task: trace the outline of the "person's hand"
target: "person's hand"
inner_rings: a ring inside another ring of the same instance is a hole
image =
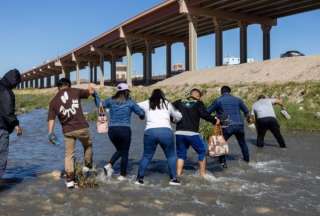
[[[254,116],[250,115],[249,116],[248,114],[247,119],[248,124],[252,124],[256,121],[255,120]]]
[[[219,125],[220,125],[221,122],[219,118],[215,117],[216,123],[214,124]]]
[[[20,126],[16,126],[15,129],[17,136],[21,136],[23,131],[22,132],[22,128]]]
[[[88,86],[88,90],[91,96],[92,95],[95,93],[95,88],[93,84],[91,82]]]
[[[139,115],[140,120],[144,120],[145,119],[145,115],[141,115],[140,117]]]
[[[55,134],[53,133],[49,133],[48,135],[48,139],[51,144],[58,145],[59,143]]]

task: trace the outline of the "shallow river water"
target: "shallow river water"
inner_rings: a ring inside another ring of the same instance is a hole
[[[186,215],[282,215],[320,215],[320,134],[296,133],[284,134],[289,148],[284,150],[278,148],[273,138],[268,135],[266,139],[267,146],[263,149],[259,149],[254,145],[255,139],[255,134],[248,130],[247,138],[252,160],[250,164],[242,162],[238,145],[233,138],[230,142],[231,152],[229,159],[229,168],[223,171],[212,158],[208,160],[208,176],[204,179],[199,178],[197,174],[196,154],[190,150],[185,174],[181,180],[183,185],[179,187],[168,186],[167,165],[161,150],[158,150],[146,176],[144,186],[133,185],[143,147],[142,140],[144,123],[137,119],[133,118],[133,139],[130,154],[129,180],[124,182],[118,182],[116,178],[106,181],[100,169],[115,150],[106,135],[96,134],[94,124],[90,125],[94,143],[94,161],[98,169],[99,188],[90,189],[80,189],[69,191],[65,189],[64,181],[53,177],[50,173],[54,171],[63,169],[64,151],[64,146],[55,146],[49,145],[47,140],[46,117],[47,112],[43,110],[36,110],[31,113],[19,117],[24,128],[24,135],[18,138],[13,135],[11,139],[8,167],[4,178],[0,183],[0,216],[31,215],[75,215],[80,216],[101,215]],[[82,148],[78,143],[77,148],[77,160],[82,161]],[[62,141],[59,125],[56,131]]]

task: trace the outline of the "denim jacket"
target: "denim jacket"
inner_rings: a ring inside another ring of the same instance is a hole
[[[249,111],[247,107],[241,99],[233,96],[230,94],[226,93],[221,96],[217,99],[208,107],[208,111],[209,113],[216,112],[218,118],[222,118],[227,117],[228,119],[228,124],[231,125],[244,125],[243,118],[241,114],[241,110],[243,112],[246,117],[249,113]]]
[[[126,126],[130,127],[131,121],[131,116],[132,112],[133,112],[139,116],[140,118],[144,118],[145,114],[143,110],[136,103],[136,102],[130,99],[124,102],[125,103],[120,103],[111,98],[109,98],[102,102],[103,107],[107,109],[109,109],[109,127],[116,126]],[[100,102],[101,102],[99,95],[96,93],[94,93],[94,97],[95,103],[97,107],[100,106]]]

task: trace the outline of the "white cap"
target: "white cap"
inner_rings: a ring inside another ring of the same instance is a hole
[[[125,83],[121,83],[119,84],[118,84],[116,88],[117,88],[117,91],[122,91],[129,90],[129,86]]]

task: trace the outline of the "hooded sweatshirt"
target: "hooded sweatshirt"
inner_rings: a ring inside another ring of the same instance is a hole
[[[180,111],[183,117],[182,117],[181,121],[178,122],[176,128],[177,131],[185,131],[199,133],[199,129],[200,119],[203,119],[213,124],[216,122],[215,117],[210,115],[207,111],[205,106],[202,101],[201,101],[191,97],[183,100],[178,100],[173,103],[173,106],[179,111]]]
[[[0,129],[5,130],[11,133],[18,124],[19,126],[19,122],[16,115],[15,114],[15,96],[12,90],[13,89],[21,82],[21,76],[19,71],[15,69],[6,73],[0,81]]]

